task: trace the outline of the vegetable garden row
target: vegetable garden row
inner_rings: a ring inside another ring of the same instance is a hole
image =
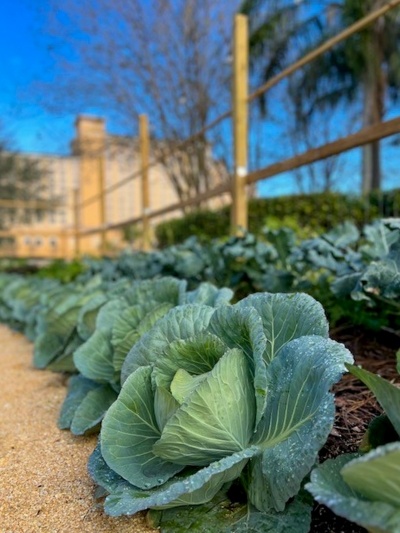
[[[352,354],[341,344],[329,339],[329,328],[324,306],[332,325],[352,321],[399,334],[400,292],[400,220],[387,218],[359,230],[349,222],[317,238],[298,242],[290,229],[266,230],[262,239],[249,234],[204,245],[193,239],[159,252],[124,254],[117,259],[84,260],[84,270],[68,283],[50,276],[51,269],[34,275],[0,274],[0,320],[23,332],[34,344],[34,367],[72,374],[57,425],[77,435],[99,432],[98,444],[88,462],[89,472],[98,487],[96,496],[103,499],[106,513],[113,516],[130,515],[149,508],[149,522],[163,532],[193,531],[307,533],[310,529],[313,497],[340,515],[374,532],[400,533],[400,390],[393,384],[353,364]],[[318,454],[332,430],[336,408],[331,388],[348,370],[373,391],[385,414],[371,424],[362,449],[368,453],[345,454],[318,465]]]

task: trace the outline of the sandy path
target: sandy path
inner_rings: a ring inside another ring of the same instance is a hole
[[[139,533],[156,531],[146,527],[143,515],[130,518],[112,518],[105,516],[93,498],[93,485],[86,471],[87,460],[96,443],[96,439],[73,437],[69,432],[58,430],[56,423],[58,412],[66,391],[62,376],[45,371],[39,371],[31,368],[32,345],[21,335],[11,331],[6,327],[0,324],[0,359],[1,363],[0,386],[0,533],[34,533],[38,532],[57,533],[96,533],[101,532],[114,533]]]

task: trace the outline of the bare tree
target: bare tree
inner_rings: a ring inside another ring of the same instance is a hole
[[[226,128],[222,125],[209,134],[202,134],[171,157],[171,148],[178,149],[182,140],[193,135],[230,106],[230,76],[231,66],[229,62],[233,16],[240,2],[219,0],[154,0],[150,2],[143,0],[70,0],[66,3],[59,0],[50,0],[52,9],[48,10],[44,35],[49,49],[54,59],[57,74],[52,82],[42,83],[36,87],[36,94],[42,93],[47,108],[57,112],[106,111],[120,123],[131,128],[140,113],[148,113],[152,126],[153,154],[162,159],[179,198],[183,200],[211,187],[219,180],[227,177],[227,165],[215,164],[213,148],[224,141]],[[219,158],[230,159],[220,147]]]

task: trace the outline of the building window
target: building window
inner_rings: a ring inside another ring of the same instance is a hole
[[[50,247],[53,249],[57,248],[58,242],[56,238],[55,237],[51,237],[49,240]]]
[[[41,237],[37,237],[35,240],[35,245],[37,246],[41,246],[43,241],[42,242],[42,238]]]
[[[31,238],[29,237],[25,237],[24,240],[24,244],[28,246],[31,245]]]

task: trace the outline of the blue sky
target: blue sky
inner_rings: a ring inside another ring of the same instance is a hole
[[[68,116],[51,117],[38,105],[30,98],[28,89],[33,81],[50,79],[53,73],[53,65],[39,34],[36,30],[40,22],[35,6],[35,2],[27,0],[2,0],[1,5],[0,28],[0,62],[1,66],[0,93],[0,124],[6,135],[12,139],[14,148],[24,151],[59,153],[64,153],[68,151],[68,142],[72,138],[74,117]],[[47,0],[38,0],[41,9],[46,9]]]

